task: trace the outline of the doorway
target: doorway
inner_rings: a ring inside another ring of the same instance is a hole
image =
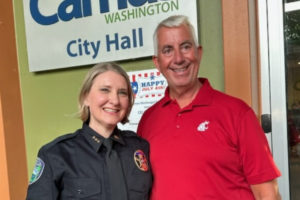
[[[290,194],[291,200],[295,200],[300,197],[300,0],[295,1],[289,0],[285,0],[284,13],[284,28],[285,54],[285,58],[286,62],[285,66],[286,74],[286,95],[287,107],[286,105],[287,113],[287,122],[288,130],[287,128],[288,141],[289,163],[290,185]]]
[[[297,200],[300,196],[300,103],[300,0],[258,0],[259,30],[260,41],[261,73],[262,109],[262,114],[270,114],[271,118],[272,129],[271,133],[267,135],[269,139],[274,158],[283,176],[278,179],[280,192],[284,200]]]

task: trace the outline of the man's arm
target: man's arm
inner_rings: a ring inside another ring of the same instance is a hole
[[[251,185],[251,188],[256,200],[281,200],[281,197],[279,193],[277,181],[275,178],[274,180],[273,180],[259,184]]]

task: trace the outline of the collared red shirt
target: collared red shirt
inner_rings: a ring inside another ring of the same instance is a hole
[[[277,178],[281,174],[275,165],[265,136],[254,113],[250,107],[240,100],[215,90],[211,87],[207,79],[198,79],[203,84],[194,100],[184,108],[180,108],[176,101],[169,98],[168,87],[166,90],[165,97],[147,110],[143,115],[138,128],[138,134],[147,140],[150,144],[151,151],[150,155],[153,177],[153,185],[151,197],[152,200],[164,200],[168,199],[177,200],[211,199],[222,200],[231,200],[235,199],[250,200],[255,199],[249,185],[265,182]]]
[[[103,144],[104,138],[92,129],[87,124],[83,124],[83,127],[72,134],[68,134],[60,137],[51,142],[40,149],[37,160],[28,189],[27,200],[69,200],[67,199],[111,200],[110,195],[110,188],[105,160],[106,149]],[[152,180],[150,165],[148,157],[149,153],[149,144],[134,133],[130,131],[122,131],[116,128],[111,137],[114,142],[113,147],[117,152],[120,158],[122,165],[126,183],[128,196],[128,200],[148,200],[149,194],[151,188]]]

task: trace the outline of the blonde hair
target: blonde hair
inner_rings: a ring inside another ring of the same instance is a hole
[[[126,72],[118,65],[114,63],[99,63],[92,67],[88,72],[82,84],[82,86],[79,95],[79,112],[80,118],[84,123],[88,120],[90,116],[90,112],[88,106],[84,105],[84,102],[86,97],[90,91],[91,88],[93,84],[94,79],[100,74],[101,74],[107,71],[111,71],[115,72],[125,78],[128,90],[129,104],[128,109],[125,116],[121,121],[122,125],[129,121],[128,118],[129,115],[131,110],[134,103],[134,98],[129,78]]]

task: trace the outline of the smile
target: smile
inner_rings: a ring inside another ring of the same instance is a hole
[[[187,66],[179,68],[172,68],[170,67],[169,69],[177,73],[183,72],[187,70],[189,66],[188,64]]]
[[[105,108],[102,110],[109,112],[116,113],[120,110],[118,109]]]

